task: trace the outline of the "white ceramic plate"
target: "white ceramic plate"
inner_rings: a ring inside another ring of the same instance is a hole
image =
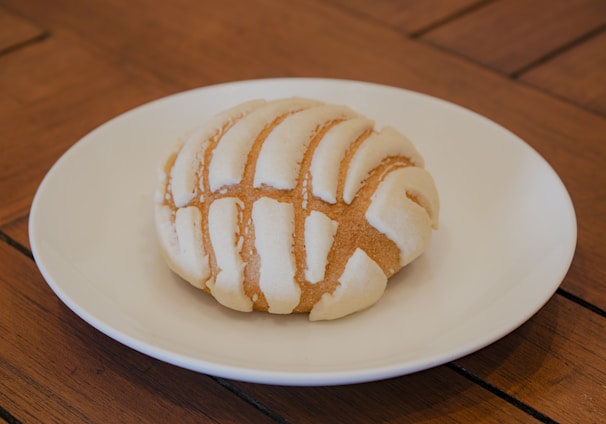
[[[134,349],[164,361],[204,373],[246,381],[288,385],[327,385],[363,382],[407,374],[450,361],[481,348],[509,333],[538,311],[554,293],[568,270],[576,244],[576,222],[573,207],[565,187],[550,166],[522,140],[493,122],[454,104],[407,90],[361,82],[319,79],[275,79],[229,83],[185,92],[143,105],[106,123],[79,141],[55,164],[41,184],[33,202],[30,219],[31,246],[39,268],[53,290],[75,313],[104,333]],[[276,316],[259,313],[241,313],[228,310],[169,272],[157,249],[152,218],[152,196],[156,179],[156,169],[179,135],[221,110],[250,98],[273,98],[297,95],[348,105],[376,120],[379,126],[390,124],[408,135],[422,152],[441,196],[441,223],[426,254],[391,279],[385,294],[373,308],[332,322],[309,322],[306,315]]]

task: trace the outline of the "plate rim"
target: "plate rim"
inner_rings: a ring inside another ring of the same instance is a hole
[[[46,282],[65,305],[91,326],[128,347],[165,362],[198,372],[244,381],[266,384],[276,384],[293,386],[334,385],[357,383],[379,380],[403,375],[431,368],[479,350],[509,334],[533,316],[548,302],[564,279],[571,265],[577,242],[577,222],[573,203],[569,193],[560,177],[546,159],[531,146],[511,131],[492,120],[472,110],[443,99],[409,89],[370,82],[328,78],[266,78],[221,83],[178,92],[137,106],[118,115],[98,126],[82,137],[66,150],[47,172],[36,191],[30,210],[28,226],[31,250],[36,263]],[[181,96],[210,89],[219,90],[226,87],[234,87],[251,84],[281,84],[292,82],[302,84],[350,84],[385,90],[397,90],[413,96],[420,96],[426,99],[473,115],[475,119],[481,119],[507,132],[517,142],[521,142],[536,158],[540,159],[551,173],[550,177],[561,186],[561,192],[565,197],[564,201],[570,208],[570,221],[572,241],[569,247],[568,263],[562,266],[558,282],[553,284],[553,290],[544,293],[544,299],[536,303],[536,307],[526,313],[514,327],[508,326],[489,337],[485,337],[482,343],[471,346],[463,346],[457,351],[452,351],[448,354],[436,355],[432,358],[403,364],[393,364],[357,370],[323,372],[255,370],[243,367],[215,363],[198,359],[192,359],[141,341],[128,334],[123,334],[91,314],[67,294],[55,279],[45,262],[37,235],[38,215],[42,213],[40,205],[41,194],[49,183],[54,173],[59,172],[63,163],[88,143],[94,142],[96,134],[118,120],[124,120],[144,109],[170,100],[177,101]]]

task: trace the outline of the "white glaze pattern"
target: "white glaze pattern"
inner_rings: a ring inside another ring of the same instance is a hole
[[[387,236],[397,244],[400,250],[400,265],[404,266],[420,255],[425,249],[430,241],[432,225],[432,219],[425,209],[407,196],[413,195],[422,204],[428,205],[428,210],[432,212],[437,210],[437,197],[424,195],[432,192],[431,188],[433,184],[428,173],[421,168],[406,167],[395,170],[385,177],[371,198],[371,202],[365,215],[369,223]]]
[[[180,150],[171,172],[171,185],[173,198],[176,206],[181,208],[194,198],[197,182],[198,175],[197,171],[201,166],[205,152],[211,138],[215,136],[219,136],[232,125],[235,121],[249,113],[265,102],[261,100],[253,100],[239,105],[224,111],[196,130],[186,138]],[[199,181],[200,185],[203,181]]]
[[[322,105],[289,116],[272,130],[264,142],[257,161],[254,183],[254,187],[258,188],[264,185],[284,190],[293,189],[296,184],[301,162],[311,140],[318,131],[325,125],[333,121],[355,117],[355,113],[348,108],[342,106]],[[276,158],[281,158],[277,162]]]
[[[208,260],[208,256],[204,249],[201,226],[202,215],[199,209],[193,206],[178,209],[175,218],[175,229],[179,248],[179,252],[177,264],[183,269],[185,274],[191,278],[196,286],[201,287],[207,280],[210,274]]]
[[[423,159],[407,138],[388,127],[377,134],[373,122],[346,107],[327,105],[312,99],[291,98],[271,101],[251,101],[222,113],[188,137],[179,146],[172,166],[158,176],[160,189],[156,197],[156,223],[162,248],[171,268],[195,286],[206,289],[223,305],[241,311],[249,311],[260,306],[272,313],[287,314],[297,310],[310,311],[310,320],[334,319],[368,307],[382,296],[388,276],[418,256],[428,246],[432,226],[437,228],[439,205],[436,190],[430,175],[423,168]],[[366,237],[380,237],[394,252],[388,262],[368,254],[374,247],[356,244],[359,237],[349,231],[369,231],[374,228]],[[311,287],[331,287],[328,291],[313,294],[315,300],[300,310],[302,302],[309,302]],[[339,265],[329,268],[328,259],[340,251]],[[369,224],[352,227],[346,220],[361,219]],[[370,189],[360,194],[365,185]],[[380,166],[381,172],[372,172]]]
[[[383,160],[390,157],[402,157],[407,158],[416,166],[423,167],[424,163],[422,158],[414,146],[407,138],[390,127],[386,127],[380,132],[374,134],[367,138],[356,152],[350,163],[345,182],[343,198],[346,203],[350,204],[365,180],[371,171],[380,165]]]
[[[348,261],[344,271],[339,280],[340,284],[334,292],[324,294],[310,312],[310,320],[328,320],[338,318],[366,308],[377,302],[383,294],[386,288],[387,278],[378,264],[361,249],[356,249]]]
[[[313,284],[320,282],[324,279],[328,256],[333,243],[338,226],[338,222],[331,219],[323,213],[316,211],[312,211],[305,221],[305,241],[306,261],[307,267],[305,271],[305,277],[307,281]]]
[[[223,187],[240,183],[242,178],[250,150],[258,135],[277,118],[283,115],[306,109],[320,103],[313,100],[299,98],[274,101],[260,106],[249,115],[237,122],[223,137],[213,153],[209,168],[209,182],[211,191],[215,192]]]
[[[340,165],[352,143],[366,131],[372,130],[374,122],[362,117],[357,118],[341,122],[329,130],[322,139],[314,153],[310,169],[313,190],[313,194],[326,202],[333,204],[337,202],[337,190],[339,178]]]
[[[260,258],[259,285],[265,296],[269,305],[269,313],[287,314],[292,312],[299,302],[300,294],[300,289],[294,280],[296,268],[293,250],[294,216],[293,205],[289,203],[283,203],[263,196],[253,204],[252,217],[255,230],[255,247]]]
[[[213,296],[222,304],[240,311],[251,311],[253,306],[251,299],[245,294],[243,286],[243,272],[244,264],[241,257],[241,235],[239,231],[241,224],[241,211],[244,206],[243,202],[235,198],[221,198],[212,203],[209,209],[208,220],[210,240],[213,247],[217,265],[219,270],[215,281],[206,282]]]

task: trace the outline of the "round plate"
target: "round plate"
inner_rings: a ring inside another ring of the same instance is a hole
[[[466,109],[429,96],[397,88],[361,82],[320,79],[269,79],[216,85],[181,93],[146,104],[109,121],[80,140],[55,164],[41,183],[32,206],[29,231],[33,253],[41,272],[59,298],[79,316],[104,333],[130,347],[158,359],[199,372],[246,381],[287,385],[330,385],[362,382],[407,374],[450,361],[488,345],[518,327],[542,307],[557,289],[570,265],[576,244],[576,219],[569,195],[555,172],[532,148],[506,129]],[[153,220],[153,195],[158,167],[179,136],[223,109],[249,99],[303,96],[346,105],[374,119],[379,127],[389,124],[410,137],[423,155],[440,193],[441,209],[440,225],[426,254],[391,278],[383,298],[370,309],[335,321],[309,322],[306,315],[281,316],[230,311],[171,273],[163,261],[156,242]]]

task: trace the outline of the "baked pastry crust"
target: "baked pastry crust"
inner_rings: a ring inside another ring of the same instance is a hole
[[[311,320],[335,319],[369,307],[382,296],[389,277],[422,254],[430,242],[432,230],[438,226],[439,202],[433,178],[424,168],[423,158],[407,138],[389,126],[377,132],[372,121],[344,106],[330,105],[311,99],[293,97],[269,101],[253,100],[224,111],[179,141],[161,168],[155,202],[156,227],[162,251],[170,268],[191,284],[209,293],[225,306],[240,311],[256,310],[279,314],[308,312]]]

